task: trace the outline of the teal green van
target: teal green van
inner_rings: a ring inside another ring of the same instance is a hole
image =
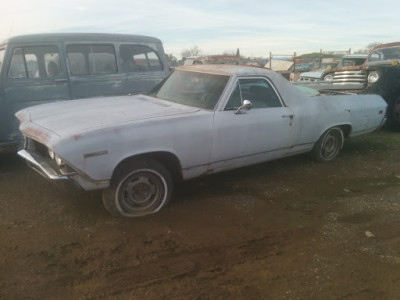
[[[36,34],[13,37],[0,43],[0,153],[16,151],[21,142],[21,137],[18,130],[18,122],[14,115],[19,110],[26,107],[55,101],[102,96],[146,93],[169,74],[169,70],[162,43],[158,38],[137,35],[90,33],[53,33],[51,34]]]

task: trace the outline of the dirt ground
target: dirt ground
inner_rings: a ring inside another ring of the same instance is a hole
[[[298,156],[207,177],[179,184],[176,188],[171,204],[155,215],[133,219],[113,218],[103,209],[99,192],[87,193],[62,190],[29,169],[15,155],[0,157],[0,299],[348,299],[400,299],[400,133],[380,132],[348,140],[339,158],[332,163],[315,163],[305,155]]]

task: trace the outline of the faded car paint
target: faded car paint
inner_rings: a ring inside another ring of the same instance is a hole
[[[21,130],[28,140],[36,141],[55,152],[75,173],[69,177],[77,182],[85,189],[95,189],[107,187],[117,165],[127,158],[145,154],[168,153],[176,158],[179,163],[179,172],[184,180],[208,173],[212,173],[286,156],[310,151],[323,132],[334,126],[345,126],[347,136],[353,136],[372,131],[378,128],[383,121],[386,104],[380,96],[370,95],[358,96],[354,95],[338,96],[321,95],[310,97],[276,73],[265,69],[233,66],[202,65],[177,68],[177,72],[200,72],[229,76],[229,81],[213,110],[201,109],[143,95],[86,99],[55,103],[28,108],[17,113],[17,117],[21,120]],[[279,107],[251,110],[241,114],[236,114],[231,110],[223,110],[239,78],[263,78],[271,83],[281,102]],[[19,153],[27,159],[27,153],[32,152],[34,157],[31,162],[38,164],[36,150],[29,147]]]
[[[126,96],[68,101],[27,108],[16,114],[21,121],[20,128],[26,139],[26,146],[19,153],[33,169],[53,180],[68,179],[86,190],[102,189],[103,206],[114,216],[136,217],[156,212],[168,203],[173,187],[173,181],[187,179],[310,151],[318,161],[328,161],[337,157],[343,145],[344,138],[370,132],[380,127],[385,119],[386,102],[378,95],[345,95],[333,96],[305,93],[273,71],[257,68],[221,65],[199,65],[178,68],[161,84],[156,87],[147,95]]]

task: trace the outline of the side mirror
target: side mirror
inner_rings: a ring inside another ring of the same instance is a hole
[[[242,109],[249,110],[252,108],[252,104],[251,101],[247,100],[244,100],[242,105],[235,111],[235,114],[240,114],[242,110]]]

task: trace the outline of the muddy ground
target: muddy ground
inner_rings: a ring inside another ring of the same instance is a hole
[[[0,299],[348,299],[400,299],[400,134],[381,131],[370,135],[348,140],[339,158],[332,163],[314,163],[305,155],[285,159],[203,178],[179,184],[176,188],[170,205],[155,215],[134,219],[113,218],[103,209],[99,192],[86,193],[61,190],[28,168],[15,156],[0,157]]]

